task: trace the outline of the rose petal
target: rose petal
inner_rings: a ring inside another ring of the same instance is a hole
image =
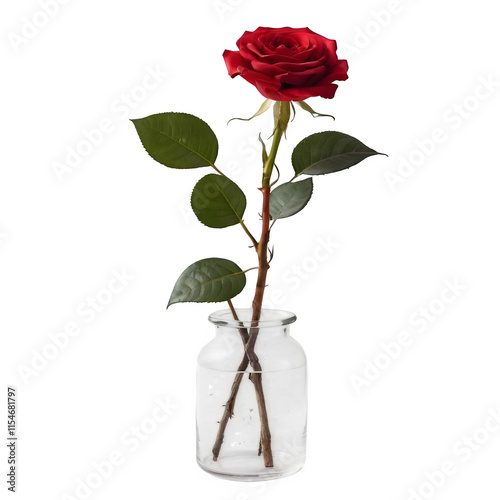
[[[281,86],[279,82],[272,78],[262,73],[243,67],[239,67],[238,70],[240,75],[246,80],[250,83],[256,85],[258,81],[264,87],[271,89],[278,90]]]
[[[283,100],[285,101],[290,100],[292,99],[288,99],[284,96],[277,90],[273,88],[267,86],[261,82],[257,82],[254,84],[257,89],[265,98],[270,99],[275,101],[279,101]]]
[[[273,65],[260,61],[253,60],[251,63],[252,68],[257,71],[265,74],[272,77],[286,73],[287,72],[277,65]]]
[[[260,59],[265,62],[270,64],[274,64],[283,62],[300,63],[319,59],[323,54],[320,53],[316,55],[316,47],[312,47],[308,49],[301,52],[296,52],[292,55],[279,55],[275,53],[271,53],[263,55]]]
[[[277,80],[282,84],[291,85],[297,87],[305,86],[306,84],[310,83],[309,80],[314,76],[312,84],[314,84],[322,78],[325,74],[327,70],[326,66],[319,66],[319,67],[306,70],[301,72],[291,73],[286,73],[282,75],[278,75],[274,77]]]
[[[348,72],[348,64],[346,60],[339,60],[333,67],[329,69],[329,70],[321,80],[316,83],[319,85],[325,84],[335,80],[338,81],[344,81],[348,79],[347,70]]]
[[[308,69],[312,67],[319,66],[323,64],[327,61],[327,56],[323,56],[317,60],[312,61],[300,62],[299,63],[295,62],[287,62],[277,63],[272,66],[276,67],[284,71],[289,72],[295,72],[302,71]]]
[[[284,48],[296,50],[298,48],[299,44],[296,38],[290,35],[291,34],[287,34],[277,38],[276,42],[277,48],[279,48],[284,47]]]
[[[224,50],[223,56],[229,75],[233,78],[240,74],[237,67],[245,66],[245,62],[240,53],[235,51]]]
[[[249,42],[245,45],[240,47],[239,53],[241,54],[243,58],[248,59],[246,60],[251,61],[257,58],[258,59],[262,57],[260,54],[260,49],[256,45],[251,42]]]

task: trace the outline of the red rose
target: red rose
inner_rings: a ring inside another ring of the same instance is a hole
[[[237,42],[238,51],[224,51],[223,55],[230,77],[239,75],[256,87],[264,97],[277,101],[301,101],[314,96],[332,99],[338,86],[332,82],[336,80],[346,80],[348,65],[346,60],[338,60],[336,53],[337,46],[335,40],[331,40],[313,32],[308,28],[270,28],[260,27],[253,32],[245,32]]]

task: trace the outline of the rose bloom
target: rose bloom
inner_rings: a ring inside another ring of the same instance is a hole
[[[233,78],[239,75],[254,86],[264,97],[277,101],[301,101],[314,96],[333,98],[338,86],[331,82],[347,79],[348,64],[346,60],[339,60],[336,54],[337,46],[336,41],[324,37],[306,28],[272,28],[260,27],[253,32],[246,31],[237,42],[238,51],[225,50],[223,55],[229,74]]]

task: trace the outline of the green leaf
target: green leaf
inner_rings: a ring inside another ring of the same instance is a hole
[[[216,174],[208,174],[199,181],[194,187],[191,198],[191,205],[195,214],[200,221],[207,226],[214,228],[222,228],[238,224],[242,219],[246,206],[246,198],[242,190],[232,181],[226,177]]]
[[[273,219],[277,219],[289,217],[299,212],[306,206],[310,199],[313,191],[313,185],[312,178],[308,178],[298,182],[288,182],[279,186],[270,193],[270,214]]]
[[[174,303],[191,302],[219,302],[226,301],[233,298],[241,292],[245,286],[246,282],[246,278],[244,272],[233,262],[229,260],[220,258],[208,258],[196,262],[189,266],[180,276],[175,285],[168,303],[167,308]]]
[[[213,166],[218,154],[218,141],[212,129],[202,120],[192,115],[184,113],[167,112],[153,115],[140,119],[131,120],[135,126],[144,147],[150,156],[160,163],[168,167],[183,169]]]
[[[346,134],[332,131],[327,131],[310,135],[301,141],[295,148],[292,154],[292,164],[297,176],[302,174],[315,175],[321,175],[340,171],[351,167],[357,164],[366,158],[371,156],[381,154],[368,147],[358,140]]]

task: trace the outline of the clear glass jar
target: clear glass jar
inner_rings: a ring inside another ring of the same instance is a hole
[[[209,321],[215,325],[216,335],[199,353],[197,371],[197,405],[196,412],[197,434],[197,461],[201,468],[210,473],[223,478],[242,481],[258,481],[288,476],[300,470],[305,463],[307,411],[307,371],[305,354],[299,343],[290,336],[290,324],[296,320],[296,316],[290,312],[275,310],[262,310],[255,347],[261,370],[254,370],[248,362],[244,349],[245,335],[250,333],[252,309],[237,309],[237,321],[229,309],[216,312],[209,316]],[[270,435],[270,441],[264,437]]]

